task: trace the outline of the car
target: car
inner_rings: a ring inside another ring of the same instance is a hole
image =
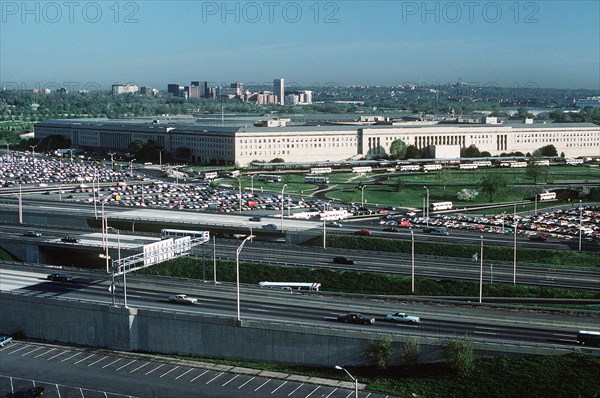
[[[347,313],[349,314],[344,314],[337,317],[337,321],[347,323],[364,324],[366,325],[375,323],[375,318],[365,315],[361,313]]]
[[[26,231],[23,235],[23,236],[30,237],[39,237],[43,234],[37,231]]]
[[[541,234],[535,234],[537,235],[533,235],[529,236],[529,240],[534,241],[538,241],[542,242],[547,240],[548,239]]]
[[[396,227],[389,227],[384,229],[383,230],[383,231],[388,232],[400,232],[400,229]]]
[[[8,344],[12,341],[12,337],[8,336],[0,336],[0,347],[3,347]]]
[[[435,229],[431,231],[431,235],[444,236],[449,236],[449,233],[447,231],[438,229]]]
[[[66,236],[62,238],[61,239],[62,242],[71,243],[78,243],[79,241],[80,240],[76,238],[71,236]]]
[[[274,224],[266,224],[262,226],[263,229],[274,230],[278,229],[276,225]]]
[[[32,387],[25,391],[18,391],[8,395],[8,397],[13,398],[37,398],[43,396],[45,389],[42,387]]]
[[[66,273],[60,272],[56,272],[58,273],[52,273],[47,276],[47,279],[52,281],[67,282],[72,282],[74,278],[72,275]]]
[[[338,256],[333,258],[333,263],[340,264],[353,264],[356,262],[350,258],[342,256]]]
[[[392,314],[388,314],[385,318],[386,321],[401,323],[406,323],[415,324],[420,323],[420,318],[416,316],[407,315],[406,313],[401,312],[397,312]]]
[[[195,304],[199,301],[195,298],[190,297],[184,294],[177,294],[179,295],[175,295],[168,297],[168,301],[173,303],[184,304],[189,304],[187,305]]]
[[[249,221],[258,222],[262,221],[262,218],[258,216],[254,216],[254,217],[249,218]]]
[[[331,222],[327,222],[326,225],[327,227],[331,227],[340,228],[344,226],[338,222],[333,221]]]
[[[355,232],[355,235],[369,236],[373,233],[368,229],[363,229]]]

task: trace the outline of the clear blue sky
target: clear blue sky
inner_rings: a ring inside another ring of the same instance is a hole
[[[99,1],[51,2],[28,2],[0,0],[0,80],[5,87],[26,87],[59,85],[108,87],[115,82],[130,82],[164,89],[168,83],[188,84],[192,79],[226,84],[231,82],[269,83],[278,76],[298,85],[355,84],[395,85],[408,82],[444,84],[458,80],[505,86],[525,86],[600,89],[600,1],[440,1],[278,1],[234,2],[212,1]]]

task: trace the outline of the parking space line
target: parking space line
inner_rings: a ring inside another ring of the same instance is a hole
[[[137,361],[135,360],[133,360],[127,363],[128,364],[123,365],[116,369],[118,371],[127,366]]]
[[[146,373],[145,375],[151,374],[152,373],[158,369],[164,366],[166,364],[162,364],[152,370]]]
[[[104,357],[100,359],[89,364],[88,367],[93,365],[99,362],[100,362],[105,359],[109,357],[108,356],[104,356]]]
[[[74,363],[75,364],[79,364],[79,363],[84,361],[96,355],[94,354],[92,354]]]
[[[338,390],[337,386],[333,391],[329,392],[331,393],[329,394],[324,398],[328,398]]]
[[[350,396],[354,394],[353,393],[352,391],[350,392],[349,393],[345,398],[350,398]]]
[[[250,382],[255,379],[255,376],[253,376],[253,377],[244,383],[240,386],[237,388],[240,389]]]
[[[70,352],[70,350],[66,350],[66,351],[61,352],[47,359],[48,361],[61,355]]]
[[[38,355],[33,358],[38,358],[55,350],[57,349],[55,348],[53,348],[49,350],[44,352],[44,353]]]
[[[9,351],[9,355],[11,355],[21,350],[29,347],[29,345],[25,345],[22,347],[17,349],[17,350],[10,352]]]
[[[71,356],[62,360],[61,362],[64,362],[70,359],[75,357],[76,356],[81,354],[81,352],[78,352]]]
[[[172,372],[178,368],[180,367],[178,366],[174,367],[174,368],[170,370],[165,373],[164,373],[159,377],[161,378]]]
[[[205,383],[208,384],[210,383],[224,374],[224,372],[222,372],[220,373],[216,376],[207,382]]]
[[[288,396],[291,396],[293,394],[305,384],[303,383],[301,383],[298,387],[288,394]]]
[[[322,386],[318,386],[305,397],[308,398]]]
[[[225,386],[240,376],[238,373],[237,375],[232,378],[223,384],[222,383],[223,388]]]
[[[271,392],[271,394],[273,394],[277,391],[284,385],[288,382],[287,380],[285,381]]]
[[[189,381],[191,382],[195,381],[197,379],[207,373],[210,370],[205,370],[205,371],[191,380]]]
[[[191,368],[179,376],[174,379],[177,380],[180,378],[193,370],[193,368]]]
[[[255,392],[257,391],[265,385],[270,381],[271,381],[271,379],[267,379],[265,382],[254,390]]]
[[[129,372],[132,373],[150,364],[150,362],[148,362],[136,368]]]
[[[370,393],[364,398],[369,398],[367,397],[371,396],[372,393]]]
[[[122,358],[119,358],[110,363],[103,366],[102,369],[103,369],[117,362],[122,360]]]
[[[42,346],[39,347],[33,350],[21,355],[22,357],[39,350],[43,348]]]

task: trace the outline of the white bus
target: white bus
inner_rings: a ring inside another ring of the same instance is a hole
[[[329,184],[329,179],[326,177],[321,177],[305,176],[304,182],[307,183],[312,183]]]
[[[259,286],[262,288],[272,288],[288,290],[300,290],[319,291],[321,284],[319,283],[313,283],[291,282],[269,282],[265,281],[263,282],[259,282]]]
[[[427,164],[423,165],[423,170],[427,171],[440,170],[442,169],[442,165],[440,164]]]
[[[310,174],[327,174],[332,173],[332,168],[328,167],[324,167],[320,168],[311,168],[310,170]]]
[[[550,164],[549,160],[539,160],[535,161],[536,166],[537,165],[544,166],[549,166]]]
[[[401,165],[397,168],[401,171],[419,171],[421,166],[419,165]]]
[[[213,180],[217,178],[218,178],[218,172],[214,171],[215,172],[204,172],[203,175],[203,179],[206,180]]]
[[[451,202],[438,202],[434,203],[431,203],[431,210],[435,211],[442,210],[447,210],[452,209],[453,205],[453,203]]]
[[[209,231],[180,230],[178,229],[161,229],[161,239],[175,238],[174,239],[190,236],[189,237],[193,239],[204,238],[205,241],[209,241],[210,237]]]
[[[259,181],[274,182],[281,182],[281,176],[277,175],[259,174],[257,178],[258,178]]]
[[[236,178],[240,177],[241,173],[239,170],[232,170],[226,175],[230,178]]]
[[[461,163],[460,165],[459,163],[459,169],[463,170],[476,169],[478,168],[478,166],[477,164],[469,163],[465,164]]]
[[[513,168],[523,168],[527,167],[527,162],[512,162],[514,163],[510,163],[510,167]]]
[[[372,167],[368,166],[363,166],[359,167],[353,167],[352,170],[353,173],[363,173],[372,172]]]
[[[583,164],[584,162],[584,160],[582,159],[566,159],[565,162],[565,164],[570,165],[576,165]]]
[[[330,221],[334,221],[343,219],[348,218],[349,214],[347,210],[327,210],[329,211],[324,211],[319,214],[320,219],[323,220]]]
[[[551,200],[555,200],[557,196],[555,192],[544,192],[546,193],[542,193],[538,194],[538,200],[540,201]]]
[[[477,165],[479,167],[488,167],[492,166],[492,162],[490,161],[474,161],[473,164]]]

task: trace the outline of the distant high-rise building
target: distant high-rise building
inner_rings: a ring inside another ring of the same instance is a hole
[[[284,100],[285,94],[285,85],[283,77],[278,79],[274,79],[273,84],[273,90],[274,94],[278,97],[278,102],[280,105],[284,105],[285,99]]]
[[[181,92],[183,91],[183,87],[178,84],[168,84],[168,88],[167,91],[175,96],[181,96]]]
[[[187,95],[188,98],[200,98],[201,94],[200,93],[200,87],[201,86],[192,84],[191,86],[185,86],[184,90]]]
[[[235,95],[240,96],[243,94],[243,83],[237,82],[235,83],[231,83],[230,88],[235,89]]]
[[[312,104],[312,93],[314,93],[310,90],[305,90],[304,92],[303,90],[304,96],[304,103],[309,105]]]
[[[130,93],[134,93],[139,91],[139,87],[137,85],[123,84],[115,84],[113,85],[112,86],[112,94],[115,95],[125,94]]]

